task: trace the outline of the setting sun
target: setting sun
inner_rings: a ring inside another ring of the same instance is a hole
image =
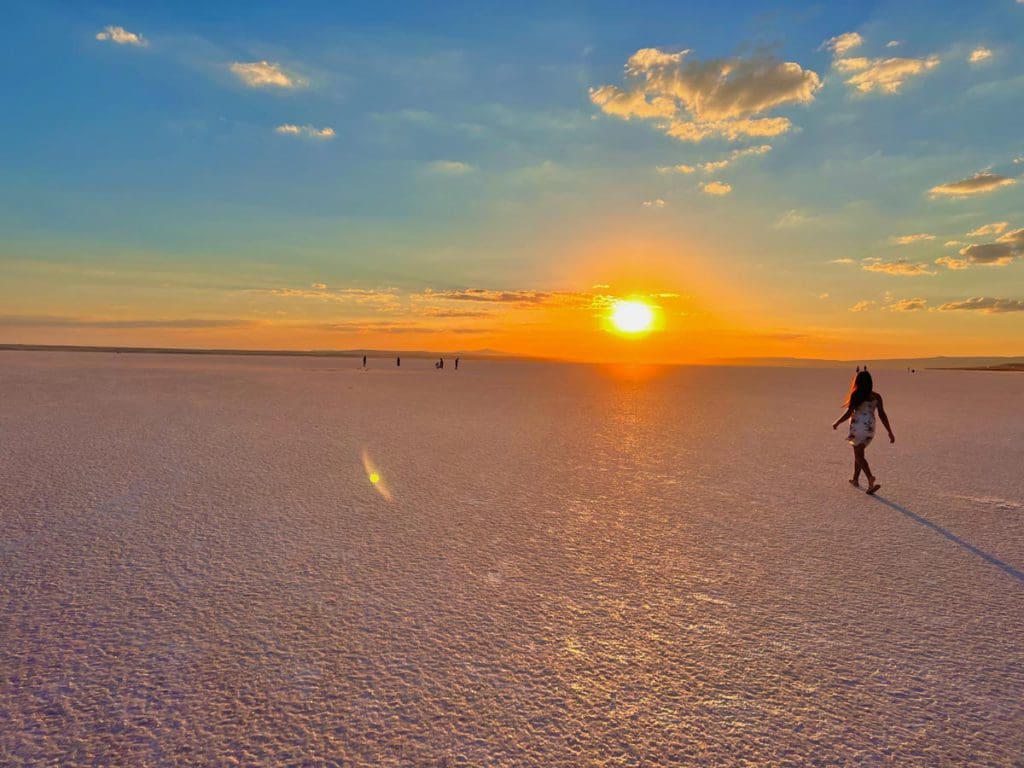
[[[654,310],[644,302],[632,300],[619,300],[614,303],[611,316],[611,322],[617,330],[624,333],[635,334],[646,332],[653,328],[654,318]]]

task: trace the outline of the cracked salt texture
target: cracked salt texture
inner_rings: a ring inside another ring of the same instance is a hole
[[[848,487],[851,458],[842,433],[831,430],[850,372],[833,370],[674,368],[657,374],[569,365],[470,361],[457,373],[407,358],[399,371],[381,363],[364,374],[349,360],[0,352],[0,765],[668,766],[673,765],[1024,765],[1024,376],[978,372],[875,373],[899,439],[892,447],[880,436],[867,454],[883,485],[877,500]],[[369,482],[363,451],[380,481]]]

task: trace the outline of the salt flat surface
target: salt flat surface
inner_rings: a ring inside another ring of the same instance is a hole
[[[459,766],[897,765],[902,766],[1024,766],[1024,374],[876,371],[898,439],[891,447],[881,432],[867,454],[884,487],[875,500],[849,488],[850,450],[831,428],[852,372],[831,370],[676,368],[658,372],[528,363],[464,361],[463,371],[434,371],[429,361],[374,361],[364,374],[354,360],[0,352],[0,765],[237,765]],[[362,455],[383,478],[371,485]]]

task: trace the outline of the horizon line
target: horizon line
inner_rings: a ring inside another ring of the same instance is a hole
[[[438,351],[424,350],[388,350],[375,348],[325,349],[296,350],[259,348],[254,349],[187,347],[166,347],[99,345],[0,343],[0,351],[78,352],[148,354],[309,357],[387,357],[404,356],[412,358],[428,358],[450,356],[495,360],[525,360],[582,364],[615,364],[616,361],[561,358],[512,353],[491,349]],[[623,361],[632,364],[648,365],[739,366],[750,364],[779,362],[808,363],[841,366],[853,364],[922,363],[929,361],[959,361],[965,364],[984,360],[1012,362],[1024,362],[1024,355],[934,355],[919,357],[868,358],[845,360],[830,358],[779,356],[747,356],[708,358],[687,362],[663,361]]]

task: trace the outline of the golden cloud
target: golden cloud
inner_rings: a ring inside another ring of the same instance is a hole
[[[938,308],[944,311],[967,310],[979,311],[985,314],[991,314],[1024,311],[1024,301],[1015,299],[987,297],[973,297],[961,301],[951,302],[942,305]]]
[[[953,257],[944,256],[935,260],[935,264],[943,265],[952,270],[961,270],[966,269],[970,266],[970,262],[965,259],[957,259]]]
[[[862,57],[840,58],[833,61],[833,65],[840,73],[852,75],[844,82],[862,93],[869,93],[875,91],[892,94],[898,93],[903,84],[910,78],[924,73],[938,66],[940,62],[939,56],[933,55],[923,59],[905,58],[885,58],[871,59]]]
[[[883,273],[904,276],[911,276],[934,275],[935,273],[926,262],[909,262],[903,259],[887,262],[874,258],[868,260],[862,265],[862,269],[866,271]]]
[[[893,237],[892,240],[895,244],[906,245],[924,241],[935,240],[935,235],[924,233],[913,234]]]
[[[648,101],[648,95],[641,91],[624,91],[612,85],[605,85],[591,90],[590,95],[591,101],[602,109],[606,114],[614,115],[628,120],[634,117],[643,118],[671,118],[677,113],[676,103],[672,99],[665,97],[655,97]]]
[[[193,318],[167,319],[106,319],[36,315],[0,315],[0,326],[68,328],[124,329],[202,329],[252,326],[251,321],[242,319],[215,319]]]
[[[961,270],[975,264],[990,266],[1006,266],[1024,253],[1024,228],[1003,233],[994,242],[975,244],[965,244],[959,251],[960,259],[945,257],[936,260],[936,264],[944,264],[948,269]],[[970,231],[969,235],[991,234],[1002,232],[1008,226],[1008,222],[995,222]]]
[[[843,57],[848,51],[860,46],[864,43],[861,35],[855,32],[847,32],[832,38],[825,42],[822,47],[832,51],[836,57]]]
[[[325,283],[313,283],[310,288],[290,288],[246,289],[246,293],[264,294],[282,298],[300,299],[366,305],[392,305],[397,303],[399,299],[396,289],[391,288],[379,289],[363,289],[359,288],[329,289]]]
[[[725,168],[741,158],[766,154],[772,150],[772,145],[763,144],[765,145],[754,146],[742,149],[733,150],[726,158],[715,161],[707,161],[699,164],[698,166],[702,171],[711,172]]]
[[[927,301],[923,298],[911,298],[899,300],[889,305],[885,308],[890,311],[919,311],[927,308]]]
[[[1008,228],[1010,222],[1002,221],[980,226],[968,232],[965,236],[972,237],[977,237],[995,234],[1000,234]]]
[[[993,242],[995,243],[975,244],[969,245],[961,249],[959,253],[972,263],[990,266],[1004,266],[1009,264],[1016,258],[1017,250],[1010,242]]]
[[[929,190],[930,196],[934,198],[939,197],[962,197],[990,192],[1016,183],[1015,179],[989,172],[979,172],[970,177],[953,182],[937,185]]]
[[[661,166],[656,169],[660,173],[672,173],[691,174],[696,171],[696,167],[694,166],[683,164],[672,166]]]
[[[638,118],[658,121],[657,126],[668,135],[682,140],[696,142],[712,136],[719,136],[734,140],[743,136],[774,136],[789,130],[791,123],[787,118],[757,117],[763,113],[783,105],[810,102],[821,85],[819,75],[796,64],[768,57],[715,59],[702,62],[688,58],[689,50],[670,53],[655,48],[639,49],[626,63],[625,69],[629,84],[624,88],[606,84],[590,90],[590,98],[603,112],[625,119]]]
[[[1006,233],[997,238],[997,242],[1002,243],[1006,243],[1011,245],[1018,250],[1024,249],[1024,228],[1020,228]]]
[[[716,196],[723,196],[729,194],[732,190],[732,186],[729,184],[716,181],[712,181],[702,185],[702,188],[705,194]]]
[[[968,58],[968,62],[972,64],[976,64],[992,58],[993,54],[992,50],[982,46],[979,46],[971,51]]]
[[[246,86],[254,88],[264,87],[297,88],[305,85],[306,81],[284,71],[279,64],[263,60],[256,62],[233,62],[229,68]]]

